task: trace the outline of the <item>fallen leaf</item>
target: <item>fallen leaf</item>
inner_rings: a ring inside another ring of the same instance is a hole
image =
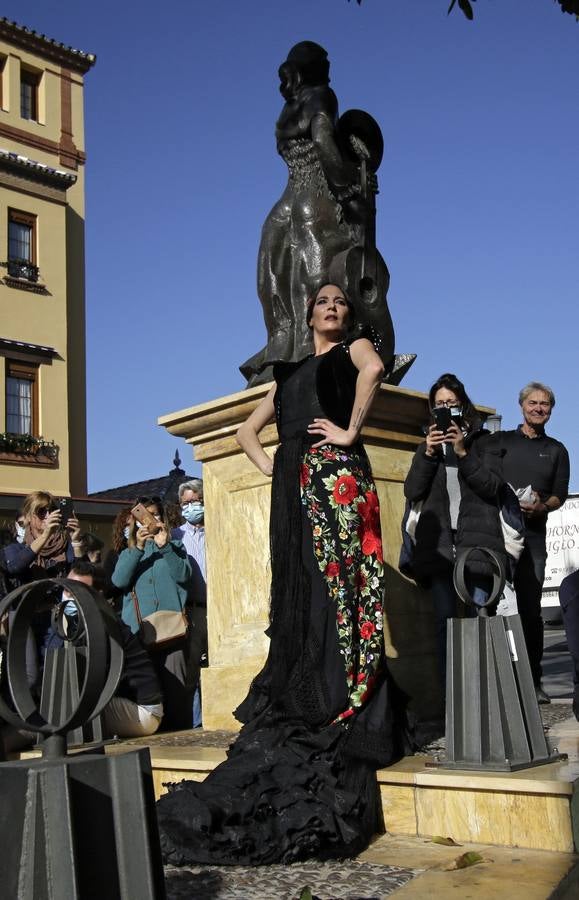
[[[450,837],[445,837],[437,835],[432,838],[430,842],[446,846],[463,846],[455,841]]]
[[[312,895],[311,890],[308,885],[304,887],[300,895],[299,900],[312,900]]]
[[[442,871],[452,871],[466,868],[486,861],[480,854],[474,851],[469,851],[459,856],[448,865],[442,867]]]

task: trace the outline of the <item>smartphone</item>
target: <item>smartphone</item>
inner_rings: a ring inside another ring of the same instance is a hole
[[[71,498],[63,497],[59,497],[57,503],[57,507],[61,513],[61,526],[65,527],[71,517],[74,517],[73,503]]]
[[[456,424],[461,429],[463,421],[462,418],[462,412],[460,407],[453,407],[455,408],[450,408],[451,418],[452,423]]]
[[[437,407],[432,410],[432,415],[438,430],[444,433],[449,429],[452,420],[450,408],[445,407]]]
[[[162,525],[151,512],[149,512],[143,504],[140,503],[131,509],[131,513],[135,519],[151,533],[156,533],[161,529]]]

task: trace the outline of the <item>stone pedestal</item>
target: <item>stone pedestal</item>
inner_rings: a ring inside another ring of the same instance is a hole
[[[244,455],[235,441],[235,432],[269,390],[267,384],[161,417],[158,424],[193,445],[195,458],[203,463],[207,562],[209,667],[202,671],[203,717],[206,729],[235,729],[239,727],[231,712],[239,704],[266,657],[270,573],[268,525],[270,498],[270,479],[261,474]],[[370,458],[380,500],[387,579],[386,612],[386,645],[391,669],[398,684],[411,696],[411,704],[421,721],[443,716],[443,701],[439,677],[430,600],[428,595],[398,573],[397,566],[401,541],[400,525],[404,509],[403,484],[414,452],[422,437],[421,428],[428,418],[427,395],[382,384],[362,434]],[[274,453],[278,440],[275,424],[265,427],[260,437],[268,453]]]

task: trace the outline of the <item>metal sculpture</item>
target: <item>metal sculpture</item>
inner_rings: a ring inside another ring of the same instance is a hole
[[[90,898],[163,900],[165,894],[163,873],[155,811],[149,748],[107,756],[103,747],[67,756],[67,735],[96,717],[112,697],[121,675],[123,652],[116,620],[104,600],[84,584],[69,579],[46,579],[16,589],[0,603],[0,619],[11,611],[9,635],[2,662],[11,702],[0,695],[0,718],[15,727],[43,735],[42,758],[0,763],[0,839],[3,849],[0,859],[0,882],[3,896],[27,900],[84,900]],[[65,588],[74,599],[84,646],[68,640],[61,649],[49,652],[46,657],[60,657],[60,663],[52,659],[50,702],[44,697],[39,710],[26,676],[25,656],[27,639],[36,611],[52,605],[55,592]],[[77,702],[69,702],[75,692],[68,682],[72,672],[79,673]],[[73,659],[80,652],[81,668],[74,668]]]
[[[486,548],[469,548],[457,557],[454,575],[454,584],[458,595],[466,605],[474,605],[465,582],[465,569],[470,555],[483,553],[490,559],[494,569],[492,590],[485,606],[477,607],[477,616],[472,618],[451,618],[447,624],[446,753],[444,768],[475,770],[511,771],[553,762],[562,758],[555,748],[552,752],[548,746],[537,701],[521,623],[519,615],[488,617],[488,607],[500,599],[505,583],[505,572],[501,557]]]
[[[407,356],[394,360],[394,331],[386,299],[390,273],[375,243],[375,197],[379,190],[376,175],[383,155],[383,140],[379,126],[367,113],[353,109],[338,117],[338,100],[329,86],[329,62],[325,48],[306,40],[294,46],[279,69],[280,89],[285,103],[276,125],[277,150],[288,167],[288,182],[282,196],[269,213],[263,226],[258,259],[258,293],[263,309],[268,338],[267,346],[239,367],[252,386],[270,379],[272,362],[299,360],[312,351],[312,338],[306,322],[306,302],[315,286],[334,282],[345,288],[355,307],[358,323],[372,325],[383,340],[381,354],[391,381],[398,383],[402,372],[395,376],[392,370],[407,369],[415,357]]]

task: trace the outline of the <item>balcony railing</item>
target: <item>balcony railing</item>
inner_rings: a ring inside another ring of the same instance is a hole
[[[39,275],[39,268],[28,261],[23,259],[11,258],[3,265],[6,265],[8,271],[8,275],[13,278],[24,279],[32,283],[37,283]]]
[[[27,434],[6,433],[0,433],[0,464],[4,463],[47,466],[53,468],[58,466],[59,448],[53,441]]]

